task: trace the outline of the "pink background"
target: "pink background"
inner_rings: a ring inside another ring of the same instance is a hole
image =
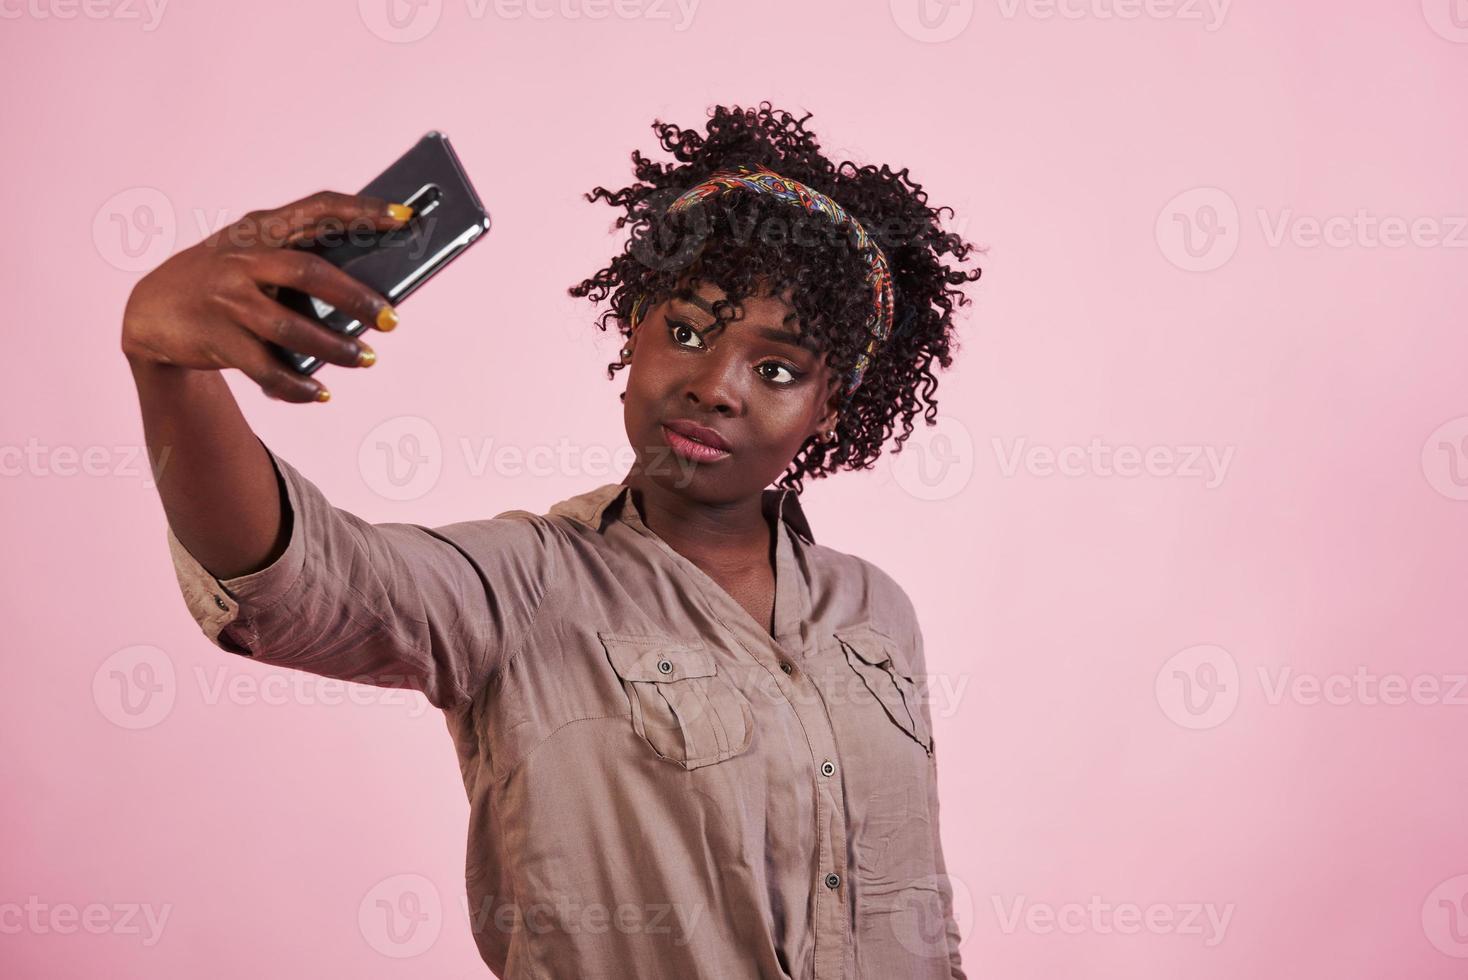
[[[625,446],[616,384],[603,377],[617,346],[564,291],[612,254],[611,209],[578,198],[597,183],[621,187],[655,117],[697,127],[716,101],[805,109],[831,155],[908,167],[988,256],[961,323],[963,350],[938,390],[944,421],[873,471],[809,483],[806,505],[819,541],[875,561],[914,597],[926,637],[942,772],[943,831],[971,977],[1462,977],[1468,969],[1468,694],[1463,639],[1468,536],[1467,141],[1468,5],[1459,0],[1206,6],[1102,0],[935,5],[759,2],[640,3],[593,21],[587,0],[523,9],[431,0],[394,34],[381,2],[168,4],[155,24],[142,6],[7,5],[0,72],[8,97],[7,357],[0,364],[0,503],[7,546],[0,884],[0,974],[16,977],[484,976],[461,909],[466,803],[443,720],[420,700],[368,689],[332,705],[328,686],[223,655],[189,620],[167,559],[162,510],[137,457],[142,425],[117,337],[127,291],[143,269],[248,210],[364,183],[430,127],[449,132],[496,220],[490,236],[405,307],[371,371],[324,370],[335,397],[328,406],[273,404],[235,373],[230,379],[258,433],[344,507],[373,520],[438,524],[548,503],[622,476],[593,455]],[[373,917],[408,891],[441,909],[413,949],[396,946]],[[421,483],[395,489],[376,453],[412,435],[431,462]],[[578,463],[532,475],[493,451],[561,443]],[[1100,457],[1118,450],[1153,464],[1127,477]]]

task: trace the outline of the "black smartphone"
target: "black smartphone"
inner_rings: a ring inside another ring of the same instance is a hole
[[[492,223],[446,135],[431,130],[386,170],[362,189],[359,193],[411,206],[414,214],[403,226],[387,231],[346,228],[318,236],[318,240],[299,247],[318,255],[385,296],[392,305],[397,305],[481,237]],[[292,288],[280,287],[275,298],[289,308],[336,331],[357,337],[368,325],[322,301]],[[267,341],[274,352],[301,373],[311,375],[326,362],[317,357],[296,352]]]

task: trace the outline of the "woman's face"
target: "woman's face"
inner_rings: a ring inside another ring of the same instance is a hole
[[[781,475],[807,439],[835,425],[834,384],[824,356],[799,344],[799,320],[784,321],[792,311],[788,290],[783,297],[763,295],[746,298],[732,320],[713,330],[712,304],[726,296],[717,285],[703,283],[650,309],[634,331],[624,416],[628,437],[637,457],[632,471],[679,495],[707,503],[729,503],[758,493]],[[691,424],[717,433],[688,433],[725,446],[720,452],[671,430]]]

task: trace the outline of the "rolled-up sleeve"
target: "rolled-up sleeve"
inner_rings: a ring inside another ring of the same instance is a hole
[[[208,640],[226,651],[324,676],[382,686],[419,690],[435,706],[446,709],[466,705],[530,632],[559,560],[555,525],[527,511],[507,511],[495,517],[433,528],[403,523],[370,523],[330,503],[316,486],[266,446],[285,491],[291,525],[288,547],[268,566],[244,575],[218,580],[167,530],[170,553],[184,601]]]

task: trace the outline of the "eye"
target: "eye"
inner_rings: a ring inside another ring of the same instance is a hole
[[[670,335],[676,344],[693,349],[702,349],[704,345],[698,332],[685,322],[673,320],[668,320],[668,327]],[[680,334],[697,341],[697,346],[690,345],[680,338]]]
[[[757,366],[756,370],[761,371],[767,368],[772,368],[778,371],[784,371],[788,377],[784,380],[763,373],[762,376],[779,386],[788,386],[800,380],[804,375],[790,366],[776,361],[767,361]]]

